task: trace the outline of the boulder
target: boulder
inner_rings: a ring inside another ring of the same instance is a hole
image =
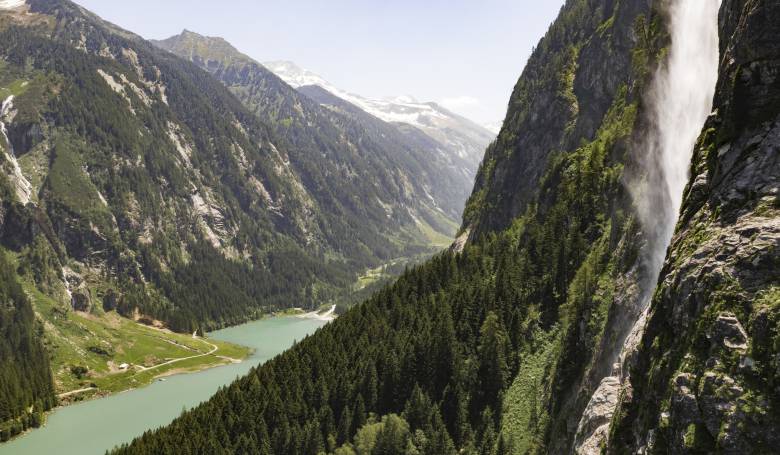
[[[748,347],[748,335],[738,319],[733,313],[724,312],[719,314],[708,332],[707,337],[714,346],[721,346],[727,349],[732,350],[746,351]]]

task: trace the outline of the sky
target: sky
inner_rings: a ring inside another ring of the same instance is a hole
[[[244,53],[258,61],[289,60],[320,75],[334,85],[350,92],[373,98],[409,95],[421,101],[434,101],[481,124],[496,125],[503,121],[511,91],[531,52],[559,11],[562,0],[213,0],[74,0],[105,19],[146,38],[163,39],[187,29],[204,35],[223,37]]]

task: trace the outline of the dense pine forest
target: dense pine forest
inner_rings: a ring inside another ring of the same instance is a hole
[[[0,442],[3,442],[29,428],[40,426],[43,422],[43,413],[53,407],[56,402],[50,369],[48,355],[41,342],[40,335],[43,329],[35,319],[31,304],[17,281],[16,270],[6,256],[5,251],[0,251]]]

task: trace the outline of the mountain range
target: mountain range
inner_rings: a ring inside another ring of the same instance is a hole
[[[441,144],[441,152],[444,157],[457,157],[466,161],[469,167],[463,170],[473,173],[481,161],[486,147],[496,137],[494,132],[454,113],[433,102],[420,102],[408,95],[378,99],[363,97],[338,88],[313,72],[301,68],[291,61],[275,61],[262,63],[268,68],[292,86],[304,93],[312,93],[314,87],[318,87],[386,122],[413,126],[419,129]],[[323,99],[321,103],[338,109],[338,103],[330,103]]]

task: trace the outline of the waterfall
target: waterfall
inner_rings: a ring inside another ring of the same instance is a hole
[[[640,220],[646,233],[650,236],[647,255],[652,277],[645,287],[648,295],[652,293],[665,258],[666,250],[671,240],[682,201],[682,194],[689,177],[688,173],[694,147],[703,125],[711,111],[718,71],[718,15],[720,0],[673,0],[669,7],[669,28],[672,40],[666,64],[657,71],[648,97],[652,129],[646,137],[645,154],[647,167],[657,166],[658,177],[650,181],[641,194],[634,194],[634,199],[639,209]]]
[[[624,315],[617,323],[617,344],[606,360],[615,365],[611,374],[603,378],[590,400],[579,422],[575,443],[575,452],[581,454],[600,453],[600,446],[606,438],[620,391],[627,381],[628,369],[623,366],[635,350],[641,338],[649,305],[673,234],[682,202],[682,195],[689,178],[689,168],[696,141],[711,110],[717,80],[719,59],[718,16],[721,0],[669,0],[668,5],[668,24],[671,42],[665,62],[656,72],[646,98],[649,129],[642,145],[642,168],[645,180],[632,186],[631,192],[647,242],[642,252],[644,272],[634,310]]]
[[[19,200],[22,204],[27,204],[30,200],[32,192],[32,185],[24,176],[16,158],[11,141],[8,135],[5,120],[11,116],[11,111],[13,107],[13,94],[4,100],[0,108],[0,134],[4,140],[7,148],[6,157],[12,165],[12,171],[9,176],[11,182],[14,186]]]

